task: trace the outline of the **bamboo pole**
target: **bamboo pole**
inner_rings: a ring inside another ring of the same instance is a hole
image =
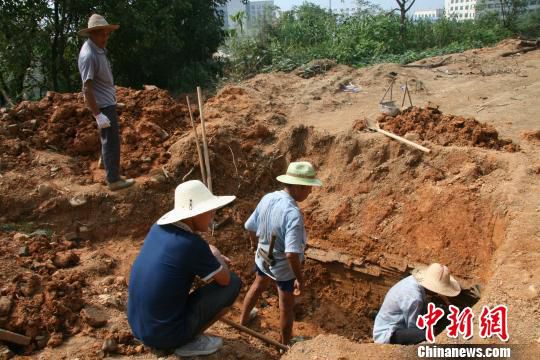
[[[203,183],[207,183],[206,177],[205,166],[203,158],[201,151],[198,135],[194,121],[190,103],[189,96],[186,96],[186,100],[190,117],[191,122],[193,129],[194,134],[196,143],[197,151],[198,156],[200,165],[201,175]]]
[[[207,186],[211,193],[212,191],[212,180],[211,173],[209,156],[208,149],[206,134],[204,119],[203,113],[203,109],[202,96],[200,87],[197,87],[197,92],[200,116],[202,128],[203,148],[206,168],[207,180]]]
[[[242,325],[236,323],[231,320],[224,318],[222,318],[219,320],[230,326],[235,328],[240,331],[244,332],[261,340],[278,348],[285,351],[289,350],[287,346],[274,340],[269,338],[262,334],[246,327]]]
[[[3,329],[0,328],[0,340],[2,341],[6,341],[25,346],[30,344],[32,338],[16,333]]]

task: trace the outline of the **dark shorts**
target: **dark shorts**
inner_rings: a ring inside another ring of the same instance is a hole
[[[294,283],[296,279],[294,277],[293,279],[285,281],[279,281],[275,280],[276,284],[277,284],[278,288],[285,292],[291,292],[291,294],[294,290]],[[269,277],[258,267],[255,263],[255,270],[259,275],[265,277]]]

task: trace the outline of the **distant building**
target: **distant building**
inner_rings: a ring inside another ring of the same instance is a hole
[[[267,0],[265,1],[249,1],[246,6],[246,13],[248,22],[248,26],[253,27],[260,23],[260,21],[264,19],[269,20],[275,17],[274,10],[274,0]]]
[[[260,20],[266,17],[269,18],[275,17],[274,8],[274,0],[258,1],[229,0],[225,5],[218,7],[218,11],[222,12],[224,20],[224,29],[234,29],[239,25],[231,20],[231,16],[241,12],[245,13],[244,24],[245,28],[254,27],[258,24]]]
[[[435,21],[443,17],[444,15],[444,9],[435,9],[431,10],[419,10],[414,12],[413,16],[413,20],[426,20]]]
[[[242,11],[246,14],[246,5],[240,0],[229,0],[226,4],[218,7],[218,11],[222,11],[224,22],[223,29],[234,29],[237,25],[231,20],[230,16]]]
[[[445,0],[445,13],[447,17],[453,17],[460,21],[475,19],[481,12],[495,12],[500,13],[501,9],[500,0]],[[525,10],[532,11],[540,9],[540,0],[526,0]]]

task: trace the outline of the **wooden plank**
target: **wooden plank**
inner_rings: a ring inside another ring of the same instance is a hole
[[[16,333],[3,329],[0,328],[0,340],[10,342],[21,345],[25,345],[25,346],[30,344],[31,338],[20,334]]]

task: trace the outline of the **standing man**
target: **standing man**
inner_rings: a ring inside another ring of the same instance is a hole
[[[245,325],[249,322],[250,314],[260,296],[272,281],[277,284],[279,299],[281,335],[281,342],[286,345],[291,342],[294,317],[294,296],[302,293],[304,286],[302,267],[307,239],[302,212],[296,203],[304,201],[310,194],[313,186],[321,186],[322,182],[315,178],[315,170],[309,162],[293,162],[289,166],[285,175],[278,176],[277,180],[285,184],[285,188],[266,195],[262,198],[257,207],[245,224],[245,228],[249,231],[252,242],[258,237],[258,246],[255,259],[256,277],[244,300],[240,324]]]
[[[80,30],[78,34],[84,37],[88,37],[81,49],[78,60],[78,67],[82,80],[84,97],[87,105],[95,119],[100,130],[100,136],[102,147],[102,159],[106,173],[106,178],[109,189],[113,191],[129,187],[134,184],[134,180],[120,177],[120,142],[118,118],[116,111],[116,95],[111,68],[106,55],[107,51],[105,47],[112,31],[118,29],[119,25],[109,24],[101,15],[93,14],[88,20],[88,28]]]
[[[236,196],[214,196],[203,183],[197,180],[191,180],[178,185],[175,191],[174,209],[165,214],[152,226],[132,267],[128,291],[128,321],[135,337],[148,346],[160,349],[176,349],[175,354],[182,357],[208,355],[217,351],[222,345],[222,338],[202,334],[205,330],[227,312],[239,294],[242,284],[240,279],[230,271],[225,261],[229,261],[217,248],[207,243],[197,232],[206,232],[211,224],[215,210],[233,201]],[[195,277],[207,283],[190,293]]]

